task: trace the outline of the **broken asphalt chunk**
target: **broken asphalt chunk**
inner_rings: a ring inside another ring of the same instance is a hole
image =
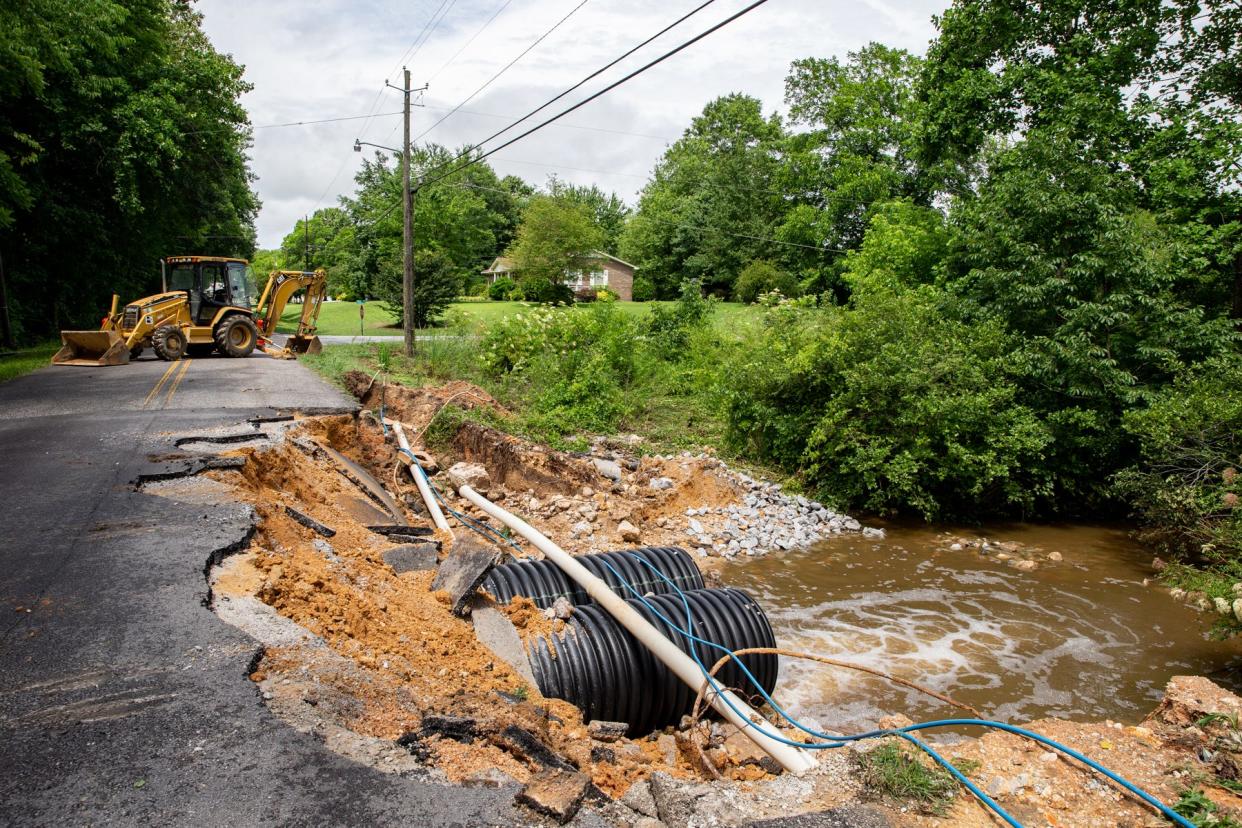
[[[373,525],[367,526],[368,530],[374,533],[387,536],[396,535],[423,536],[428,536],[432,535],[434,530],[427,526],[418,526],[394,524],[395,525]]]
[[[529,731],[517,725],[509,725],[492,739],[498,745],[523,761],[531,761],[546,768],[567,771],[577,770],[573,765],[550,748]]]
[[[393,547],[383,552],[383,560],[398,574],[416,571],[424,571],[433,569],[437,566],[439,545],[432,542],[409,544]]]
[[[500,559],[502,553],[496,547],[484,544],[469,537],[461,537],[454,544],[448,558],[441,563],[432,585],[434,591],[448,591],[451,601],[451,610],[455,615],[464,616],[472,597],[487,575]]]
[[[284,506],[284,510],[287,515],[300,524],[325,537],[335,537],[336,531],[322,524],[310,517],[288,506]]]
[[[563,824],[569,821],[578,811],[587,792],[590,780],[584,773],[549,769],[536,774],[517,796],[516,801],[527,806],[540,813],[550,816]]]
[[[433,735],[471,745],[478,734],[476,720],[466,717],[435,714],[429,714],[422,719],[420,734],[423,738]]]

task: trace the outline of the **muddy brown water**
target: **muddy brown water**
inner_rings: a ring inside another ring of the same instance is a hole
[[[1162,587],[1142,583],[1150,574],[1151,552],[1130,539],[1124,529],[1111,527],[1017,525],[951,533],[1019,543],[1038,560],[1059,551],[1065,559],[1025,574],[975,550],[950,551],[944,529],[888,526],[886,539],[838,538],[805,550],[731,562],[721,573],[726,584],[750,590],[767,612],[780,645],[877,668],[937,690],[1000,720],[1019,722],[1050,716],[1086,721],[1115,720],[1135,724],[1159,702],[1165,682],[1174,674],[1204,675],[1235,691],[1242,690],[1242,642],[1209,640],[1211,618],[1174,601]],[[873,726],[880,716],[900,711],[917,721],[963,714],[923,695],[856,672],[783,658],[776,698],[792,712],[844,733]]]

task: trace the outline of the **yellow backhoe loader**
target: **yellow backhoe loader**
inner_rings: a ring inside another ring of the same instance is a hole
[[[255,303],[256,288],[250,265],[243,259],[199,256],[179,256],[161,260],[164,292],[133,301],[118,312],[118,297],[114,295],[111,310],[98,331],[61,331],[62,347],[52,358],[52,364],[93,366],[125,364],[149,346],[159,358],[175,362],[187,354],[218,352],[229,357],[247,357],[257,348],[275,357],[290,358],[299,353],[318,353],[322,346],[315,332],[319,311],[326,292],[326,275],[322,269],[314,272],[273,271],[261,296]],[[297,330],[281,348],[271,338],[288,301],[300,289],[306,292]]]

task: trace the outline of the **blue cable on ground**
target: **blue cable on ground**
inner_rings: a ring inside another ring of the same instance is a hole
[[[773,739],[789,745],[810,749],[828,749],[842,747],[851,742],[867,739],[894,736],[907,740],[925,752],[949,772],[981,801],[1014,828],[1023,827],[990,797],[971,782],[956,768],[927,745],[910,734],[923,729],[959,726],[976,726],[1006,731],[1032,740],[1061,752],[1105,776],[1159,811],[1167,818],[1183,828],[1195,828],[1194,824],[1174,811],[1156,798],[1083,754],[1035,732],[1001,722],[979,719],[949,719],[920,723],[899,729],[877,730],[855,735],[833,736],[808,728],[777,705],[739,658],[734,657],[734,661],[763,698],[789,724],[810,735],[829,740],[821,743],[799,743],[755,725],[756,729]],[[668,619],[611,566],[604,563],[623,586],[650,611],[689,641],[733,655],[725,646],[701,638],[688,630],[694,625],[689,605],[683,591],[656,567],[640,555],[631,553],[632,557],[651,571],[679,595],[686,613],[686,630]],[[700,659],[696,647],[687,648],[703,673],[708,684],[735,713],[741,714],[726,696],[720,694],[722,688]]]

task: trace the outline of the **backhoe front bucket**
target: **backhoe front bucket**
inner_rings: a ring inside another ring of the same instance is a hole
[[[52,358],[52,364],[65,365],[105,366],[125,364],[129,362],[129,350],[126,346],[126,341],[115,331],[97,331],[61,331],[62,347]]]
[[[314,355],[322,353],[322,343],[318,336],[306,337],[294,335],[289,337],[286,344],[286,348],[290,351],[297,354],[306,354]]]

